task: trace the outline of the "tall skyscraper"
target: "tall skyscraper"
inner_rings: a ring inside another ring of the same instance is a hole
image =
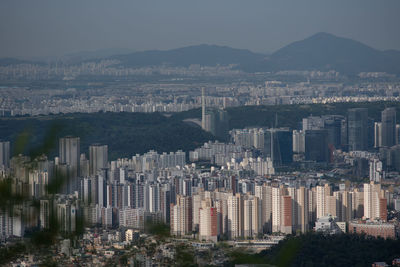
[[[324,120],[324,129],[327,130],[328,136],[328,144],[333,146],[336,148],[340,148],[341,144],[341,132],[342,122],[344,121],[344,117],[343,116],[335,115],[326,115],[328,116],[323,116]]]
[[[89,147],[89,175],[96,175],[97,171],[103,168],[107,168],[108,162],[108,146],[106,145],[94,144]]]
[[[356,108],[348,110],[348,133],[347,131],[349,150],[352,151],[362,151],[367,150],[368,146],[368,110],[365,108]]]
[[[324,187],[322,186],[317,186],[316,189],[316,219],[318,219],[326,215],[326,191]]]
[[[8,141],[3,141],[1,142],[0,143],[0,168],[4,168],[5,169],[9,167],[10,163],[10,142]]]
[[[382,147],[382,123],[380,122],[375,122],[374,125],[374,147],[377,148]]]
[[[344,120],[345,120],[343,116],[337,115],[324,115],[326,116],[316,117],[311,116],[303,119],[303,132],[309,130],[321,130],[323,129],[327,130],[328,136],[328,144],[338,149],[341,145],[342,137],[342,124]]]
[[[264,156],[270,157],[273,162],[273,165],[276,166],[285,165],[291,163],[293,159],[293,135],[289,128],[277,128],[275,129],[267,129],[264,133]]]
[[[71,193],[78,190],[78,178],[80,174],[80,138],[78,137],[66,136],[68,137],[60,138],[59,143],[59,163],[65,165],[67,169],[66,177],[67,181],[62,182],[67,185],[67,193]]]
[[[329,160],[328,141],[328,134],[326,130],[307,130],[305,133],[305,159],[308,160],[319,162],[328,162]]]
[[[395,145],[396,143],[396,108],[386,108],[386,109],[382,111],[381,115],[382,131],[381,129],[382,136],[381,138],[382,146],[390,147]]]

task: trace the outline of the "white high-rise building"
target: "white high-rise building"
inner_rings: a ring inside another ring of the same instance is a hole
[[[369,175],[370,181],[375,181],[373,182],[380,183],[385,177],[385,173],[383,169],[383,163],[378,158],[374,158],[369,161]]]
[[[241,218],[244,216],[241,216],[242,208],[242,200],[239,196],[235,195],[230,195],[227,200],[228,206],[228,236],[233,239],[242,236],[241,231]]]
[[[281,188],[277,187],[272,187],[272,232],[279,232],[281,227],[282,208],[281,205],[281,196],[282,196],[281,192]]]
[[[364,217],[368,218],[373,220],[377,218],[380,218],[380,204],[381,192],[381,188],[380,184],[376,184],[372,182],[368,184],[364,184]]]
[[[305,133],[304,131],[300,131],[294,130],[293,133],[293,152],[296,153],[305,153]]]
[[[199,239],[202,240],[217,242],[218,236],[218,217],[217,208],[213,207],[210,207],[209,203],[205,204],[204,201],[202,207],[199,212],[200,216],[199,233]]]
[[[318,219],[324,217],[326,214],[326,202],[325,187],[321,186],[317,186],[316,189],[316,218]]]
[[[182,235],[191,234],[193,222],[192,219],[193,212],[192,211],[192,198],[188,196],[177,195],[176,201],[176,205],[171,205],[171,233],[178,236]]]
[[[382,145],[382,123],[380,122],[375,122],[374,125],[374,147],[377,148],[381,147]]]

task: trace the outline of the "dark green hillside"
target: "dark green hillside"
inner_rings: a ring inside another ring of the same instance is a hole
[[[20,143],[28,138],[28,142],[23,146],[26,153],[43,142],[46,135],[48,136],[50,129],[54,129],[54,138],[70,135],[79,136],[81,139],[81,152],[87,152],[89,145],[93,143],[101,143],[109,145],[110,158],[114,159],[118,157],[131,156],[137,153],[143,153],[153,149],[159,152],[164,152],[175,151],[181,149],[187,151],[196,148],[206,141],[215,139],[212,135],[203,131],[199,127],[194,127],[173,118],[168,118],[158,113],[145,114],[143,113],[102,113],[82,114],[71,114],[31,117],[9,118],[0,119],[0,138],[4,140],[10,140],[14,144],[19,136]],[[55,155],[57,150],[53,147],[50,151],[50,155]]]
[[[386,240],[379,238],[378,239],[361,235],[346,234],[338,235],[326,236],[319,234],[309,233],[304,235],[288,237],[270,250],[265,250],[258,254],[248,254],[241,252],[231,254],[231,265],[238,264],[270,264],[276,266],[358,266],[371,266],[373,262],[383,261],[389,264],[396,258],[400,258],[400,240]]]

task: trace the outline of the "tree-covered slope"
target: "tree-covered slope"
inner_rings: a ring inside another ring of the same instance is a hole
[[[77,113],[71,114],[30,117],[8,118],[0,118],[0,138],[4,140],[11,140],[14,152],[17,147],[16,144],[21,144],[25,153],[44,143],[45,137],[50,138],[56,138],[56,144],[59,137],[68,135],[79,136],[81,140],[81,152],[87,152],[89,144],[98,143],[107,144],[109,147],[110,158],[114,159],[118,157],[131,156],[137,153],[143,153],[153,149],[159,152],[163,152],[176,151],[180,149],[187,151],[196,148],[206,141],[215,139],[212,135],[202,130],[198,127],[194,127],[173,118],[168,118],[158,113],[145,114],[143,113],[97,113],[85,114]],[[50,148],[50,155],[56,155],[57,151],[57,146]],[[49,137],[51,130],[56,133]]]

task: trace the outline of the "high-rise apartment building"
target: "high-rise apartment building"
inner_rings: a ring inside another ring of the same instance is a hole
[[[387,201],[386,200],[383,193],[381,189],[381,185],[372,181],[368,184],[364,184],[364,217],[373,220],[378,219],[387,218],[387,214],[386,205],[382,206],[383,201]],[[380,200],[383,199],[385,200]]]
[[[299,227],[297,228],[303,233],[309,230],[309,191],[306,187],[301,187],[297,189],[297,195],[296,193],[297,201],[297,213],[298,219],[297,219]]]
[[[282,211],[281,196],[282,198],[281,188],[277,187],[272,187],[272,232],[279,232],[281,231],[280,227],[281,225],[282,215]]]
[[[261,203],[259,198],[258,197],[246,195],[244,198],[243,203],[243,227],[244,237],[257,237],[259,233],[262,233],[261,219]]]
[[[204,204],[202,208],[200,208],[199,213],[200,217],[199,234],[199,239],[202,240],[217,242],[218,236],[218,217],[217,208]]]
[[[281,205],[282,205],[281,209],[282,209],[282,215],[281,223],[280,232],[287,234],[291,234],[293,230],[292,227],[293,223],[293,219],[292,198],[289,196],[282,196]]]
[[[106,145],[94,144],[90,146],[89,147],[89,175],[96,175],[98,170],[105,168],[107,168],[108,164],[108,146]]]
[[[325,186],[317,186],[316,189],[316,219],[322,218],[322,217],[326,216],[328,212],[327,209],[327,197],[330,196],[331,196],[331,187],[327,184],[323,185]]]
[[[78,190],[78,178],[80,174],[80,138],[78,137],[66,136],[68,137],[60,138],[59,143],[59,163],[66,166],[66,171],[65,176],[66,181],[63,183],[66,185],[66,189],[67,193],[71,193]]]
[[[176,195],[176,204],[171,204],[171,213],[170,211],[171,220],[170,224],[171,230],[171,234],[179,236],[184,235],[191,234],[192,230],[192,197],[187,196]]]
[[[243,199],[240,194],[235,194],[237,195],[229,195],[228,198],[227,202],[228,206],[228,235],[231,239],[243,236],[243,227],[242,229],[243,221]]]
[[[264,184],[262,185],[256,185],[255,188],[255,196],[259,198],[261,202],[261,226],[265,232],[271,232],[272,228],[272,188],[270,185]]]

